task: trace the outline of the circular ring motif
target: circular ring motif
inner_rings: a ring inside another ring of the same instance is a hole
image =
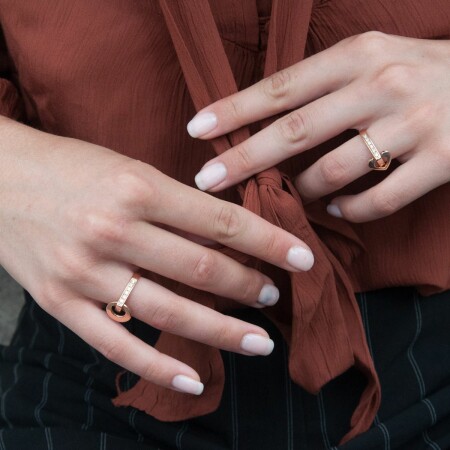
[[[117,302],[111,302],[107,305],[106,309],[107,315],[113,320],[119,322],[128,322],[131,318],[131,314],[129,309],[127,305],[123,305],[120,312],[117,309]]]
[[[131,312],[129,308],[125,303],[136,285],[141,275],[135,272],[127,284],[120,297],[116,302],[111,302],[107,305],[106,310],[108,317],[115,321],[120,322],[128,322],[131,318]]]

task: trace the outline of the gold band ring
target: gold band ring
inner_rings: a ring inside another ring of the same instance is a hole
[[[122,293],[118,300],[118,301],[109,303],[106,308],[107,315],[113,320],[119,322],[128,322],[131,318],[131,313],[129,307],[125,304],[132,291],[136,285],[138,281],[141,276],[139,273],[133,273],[133,274]]]
[[[369,136],[366,130],[361,130],[359,133],[363,140],[365,144],[371,153],[373,157],[369,161],[369,167],[374,170],[386,170],[389,166],[391,161],[391,157],[389,151],[384,151],[380,153],[372,140]]]

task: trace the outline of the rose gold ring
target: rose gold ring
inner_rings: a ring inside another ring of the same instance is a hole
[[[135,272],[130,279],[118,300],[118,301],[109,303],[106,308],[107,315],[113,320],[119,322],[128,322],[131,318],[131,313],[129,307],[125,304],[126,302],[141,276],[139,273]]]
[[[389,166],[391,161],[391,157],[389,151],[384,151],[380,153],[372,140],[369,136],[366,130],[361,130],[359,133],[363,140],[365,144],[371,153],[373,157],[369,161],[369,167],[374,170],[386,170]]]

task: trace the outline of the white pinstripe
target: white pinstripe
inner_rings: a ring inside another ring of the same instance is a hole
[[[44,427],[44,423],[42,421],[41,414],[42,410],[47,402],[48,398],[48,388],[50,380],[50,379],[52,375],[50,372],[47,372],[44,378],[43,383],[43,392],[41,402],[37,405],[35,409],[34,414],[36,421],[40,427]]]
[[[106,450],[106,439],[107,437],[106,433],[102,432],[100,436],[100,450]]]
[[[53,355],[52,353],[47,353],[44,359],[44,366],[48,371],[49,369],[50,361]]]
[[[414,304],[416,319],[416,332],[412,342],[408,348],[407,354],[414,373],[419,386],[421,401],[423,401],[426,395],[425,383],[419,366],[415,358],[413,353],[413,349],[418,339],[421,332],[422,326],[422,316],[421,312],[419,299],[416,291],[414,291],[413,296],[414,300]],[[426,430],[422,433],[422,437],[425,443],[432,447],[435,450],[440,450],[440,446],[436,443],[430,439]],[[434,408],[430,400],[428,400],[432,408],[431,412],[429,408],[430,405],[426,402],[425,403],[427,406],[431,416],[432,422],[435,415]]]
[[[435,425],[437,422],[437,417],[436,412],[434,406],[428,398],[424,398],[426,399],[422,399],[422,401],[427,407],[431,417],[432,421],[431,425]]]
[[[6,450],[6,445],[5,445],[3,436],[4,430],[2,430],[4,429],[0,430],[0,450]]]
[[[94,379],[91,375],[86,382],[86,390],[83,398],[87,405],[87,415],[86,422],[82,426],[82,430],[86,431],[92,426],[93,422],[94,409],[91,403],[91,397],[93,390],[91,387],[94,381]],[[88,374],[90,369],[98,365],[100,361],[96,351],[90,346],[90,350],[94,358],[94,362],[92,362],[83,366],[83,373]]]
[[[135,423],[135,418],[138,411],[137,409],[131,409],[131,411],[129,415],[129,423],[138,436],[138,438],[137,442],[144,442],[144,438],[143,436],[138,430]]]
[[[428,433],[429,432],[425,430],[422,434],[424,441],[434,450],[441,450],[441,447],[429,437]]]
[[[329,449],[331,446],[329,438],[327,431],[326,417],[322,391],[321,390],[317,396],[320,420],[320,424],[323,442],[326,449]]]
[[[12,424],[7,417],[6,410],[6,398],[9,392],[11,392],[17,383],[18,379],[18,370],[20,365],[22,365],[22,361],[24,348],[23,346],[19,351],[18,356],[18,362],[14,366],[13,372],[14,374],[14,380],[10,387],[3,393],[1,398],[0,405],[0,414],[3,419],[6,423],[9,428],[12,428]]]
[[[416,343],[421,332],[422,322],[420,307],[418,300],[416,296],[414,296],[414,305],[416,317],[416,330],[415,335],[413,339],[408,348],[407,353],[408,359],[411,365],[418,383],[420,392],[421,399],[423,399],[426,394],[424,381],[419,367],[416,360],[413,354],[413,349]]]
[[[53,443],[51,433],[51,429],[49,428],[45,428],[45,433],[47,445],[47,449],[49,450],[53,450]]]
[[[385,442],[385,448],[386,450],[390,450],[390,436],[389,431],[384,423],[380,422],[377,425],[377,426],[381,431],[383,435]]]
[[[182,450],[182,444],[181,442],[183,437],[187,430],[189,425],[188,422],[184,422],[181,426],[181,427],[177,433],[176,438],[176,446],[177,450]]]
[[[87,386],[86,384],[87,388],[83,397],[85,402],[86,403],[88,408],[87,411],[87,415],[86,422],[82,425],[81,430],[86,431],[92,426],[93,422],[93,411],[94,413],[93,407],[90,402],[91,402],[91,396],[93,391],[90,387],[93,381],[94,381],[93,377],[88,378]]]

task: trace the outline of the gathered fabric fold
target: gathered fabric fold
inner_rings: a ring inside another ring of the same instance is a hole
[[[309,272],[289,273],[291,288],[291,312],[281,319],[268,308],[265,312],[279,328],[289,345],[289,370],[292,380],[311,393],[317,393],[324,385],[354,366],[366,376],[367,384],[349,425],[350,430],[340,442],[345,442],[368,429],[373,421],[380,403],[380,385],[368,348],[361,318],[351,282],[342,264],[320,238],[313,227],[330,228],[347,239],[349,244],[349,259],[365,249],[351,228],[342,221],[331,222],[320,202],[303,207],[301,199],[288,176],[282,173],[275,167],[259,173],[238,186],[243,206],[303,240],[309,245],[315,256],[315,264]],[[158,0],[195,106],[198,111],[211,103],[236,92],[237,88],[208,0]],[[113,402],[118,406],[135,406],[160,420],[169,421],[181,420],[213,412],[219,406],[224,384],[224,367],[219,350],[163,332],[156,344],[157,349],[190,365],[197,371],[205,385],[204,395],[196,397],[166,389],[141,379],[133,388],[118,395]],[[313,0],[273,0],[264,73],[266,77],[303,59]],[[212,141],[216,153],[220,154],[251,136],[247,126]],[[212,308],[216,307],[213,295],[184,287],[183,295]],[[222,248],[222,252],[241,262],[258,267],[259,261],[228,248]],[[272,120],[265,120],[262,125],[267,126]]]
[[[0,114],[14,120],[24,120],[24,109],[23,100],[18,89],[11,80],[11,61],[7,51],[3,36],[0,29]]]
[[[22,118],[23,114],[23,108],[20,96],[17,90],[10,81],[0,78],[0,114],[10,118],[14,120],[18,120]]]

